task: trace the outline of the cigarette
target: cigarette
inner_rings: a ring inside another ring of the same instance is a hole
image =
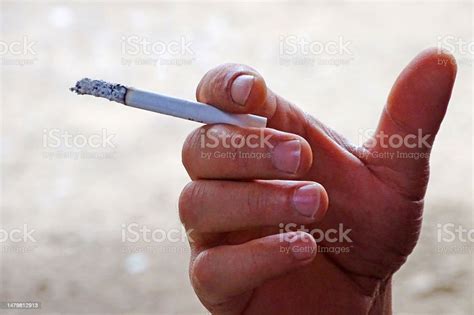
[[[70,90],[80,95],[90,95],[103,98],[129,106],[159,113],[202,123],[209,124],[223,123],[245,127],[265,128],[267,121],[265,117],[248,114],[236,114],[228,113],[209,105],[203,103],[180,99],[156,93],[141,90],[119,84],[110,83],[100,80],[93,80],[88,78],[84,78],[77,82]]]

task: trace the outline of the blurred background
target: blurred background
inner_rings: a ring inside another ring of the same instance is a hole
[[[1,142],[0,301],[38,301],[42,308],[31,313],[54,314],[205,314],[189,283],[187,271],[189,248],[178,217],[177,202],[181,189],[189,180],[180,160],[182,141],[198,124],[117,105],[104,100],[76,96],[67,89],[83,76],[98,78],[193,100],[195,88],[206,71],[220,63],[235,62],[251,65],[263,75],[271,88],[357,143],[365,132],[374,128],[390,88],[401,69],[422,49],[433,45],[450,50],[458,59],[458,74],[449,108],[432,155],[432,175],[426,198],[425,217],[420,242],[408,261],[394,277],[394,313],[399,314],[474,314],[473,299],[474,235],[467,239],[457,235],[451,239],[450,231],[465,229],[464,236],[473,230],[472,167],[473,51],[473,2],[358,2],[227,2],[191,1],[183,3],[136,1],[107,2],[91,1],[1,1],[0,71],[1,75]],[[1,310],[9,314],[25,312]]]

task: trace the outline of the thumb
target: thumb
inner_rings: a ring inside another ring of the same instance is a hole
[[[411,62],[401,73],[394,84],[390,93],[375,134],[372,139],[368,140],[364,145],[368,150],[367,163],[383,179],[388,179],[400,188],[411,198],[417,200],[423,198],[428,178],[428,168],[429,156],[434,139],[446,112],[455,79],[457,69],[454,57],[448,53],[432,48],[424,51],[414,58]]]

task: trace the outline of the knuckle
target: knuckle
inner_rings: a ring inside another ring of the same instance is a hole
[[[258,273],[260,269],[260,265],[258,257],[260,257],[258,251],[262,249],[260,248],[257,243],[256,246],[249,249],[249,253],[247,257],[248,263],[249,273],[252,274],[256,274]]]
[[[184,142],[182,149],[182,163],[190,176],[192,173],[194,163],[197,159],[196,155],[198,154],[199,150],[197,150],[199,142],[199,135],[202,134],[203,127],[201,127],[196,129],[188,135]]]
[[[199,83],[196,92],[196,96],[199,101],[206,103],[215,101],[216,97],[220,96],[219,92],[224,85],[224,88],[228,80],[227,74],[231,68],[230,64],[222,64],[209,70],[203,77]]]
[[[191,272],[190,276],[193,287],[198,294],[208,294],[213,291],[213,282],[214,276],[212,271],[214,270],[212,263],[212,250],[205,250],[198,254],[194,260],[192,264]]]
[[[241,74],[251,74],[258,78],[262,78],[257,71],[251,67],[246,65],[233,63],[225,63],[213,68],[207,72],[201,80],[196,90],[196,95],[199,101],[207,103],[222,102],[231,102],[230,91],[230,87],[234,79]]]
[[[247,200],[246,205],[247,209],[246,209],[248,213],[254,213],[255,216],[259,216],[259,214],[265,216],[266,212],[266,210],[269,207],[270,203],[267,197],[267,194],[263,193],[258,189],[247,189]]]
[[[203,196],[203,191],[201,183],[193,181],[187,184],[183,189],[180,195],[179,200],[178,209],[179,207],[179,216],[182,223],[186,226],[194,225],[198,225],[199,214],[197,214],[196,207],[202,200]]]
[[[189,182],[183,189],[179,197],[178,207],[179,211],[179,215],[181,222],[185,225],[187,224],[190,212],[192,211],[192,205],[191,207],[192,199],[192,191],[194,190],[195,184],[194,182]]]
[[[299,138],[301,145],[301,153],[300,164],[296,173],[299,176],[303,176],[308,173],[313,165],[313,161],[314,159],[313,154],[313,150],[311,146],[305,138],[299,137]]]

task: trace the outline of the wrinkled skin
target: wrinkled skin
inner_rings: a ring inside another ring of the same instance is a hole
[[[193,229],[191,247],[190,278],[196,293],[206,308],[215,314],[391,314],[391,277],[404,263],[416,244],[421,226],[424,196],[428,181],[430,149],[446,111],[456,74],[456,67],[453,56],[431,49],[422,52],[402,71],[390,92],[375,135],[391,135],[424,137],[427,143],[413,148],[404,145],[397,147],[384,145],[376,136],[360,148],[350,144],[341,136],[268,89],[261,75],[250,67],[234,64],[222,65],[208,72],[197,87],[197,99],[229,112],[254,114],[267,117],[269,123],[264,131],[274,146],[287,140],[299,140],[268,159],[235,158],[203,158],[203,152],[277,152],[267,148],[208,148],[201,145],[203,131],[232,135],[246,135],[258,133],[258,129],[221,125],[205,126],[195,131],[187,138],[183,150],[183,162],[193,181],[183,189],[180,199],[180,217],[187,229]],[[331,242],[325,239],[316,243],[312,237],[303,233],[289,233],[297,243],[278,238],[279,223],[303,224],[308,229],[338,229],[340,223],[348,230],[351,241]],[[299,216],[291,199],[297,189],[309,183],[318,183],[312,186],[309,208],[317,212],[311,217]],[[291,245],[296,243],[307,249],[339,247],[348,248],[348,252],[315,253],[296,259]],[[242,75],[251,75],[253,79],[250,91],[232,88],[233,80]],[[392,153],[420,154],[422,159],[389,157]],[[298,163],[294,164],[289,157],[298,145],[300,150]],[[283,172],[275,164],[292,170]],[[288,253],[281,249],[291,248]]]

